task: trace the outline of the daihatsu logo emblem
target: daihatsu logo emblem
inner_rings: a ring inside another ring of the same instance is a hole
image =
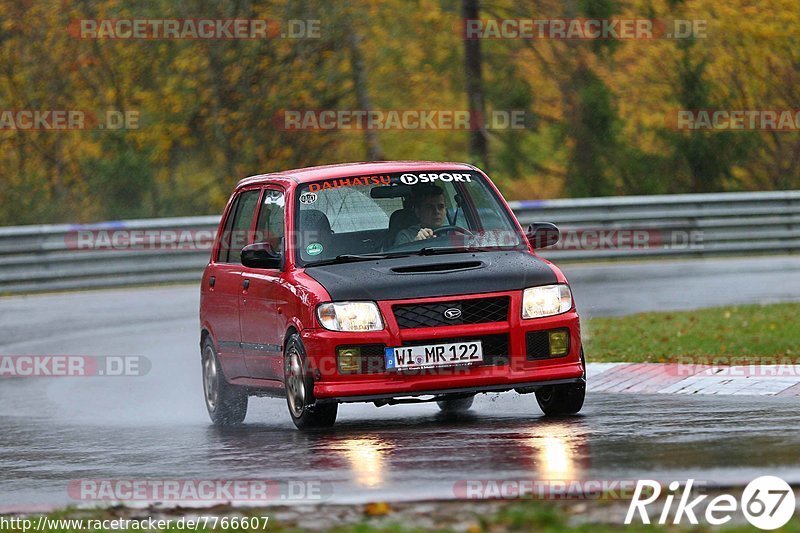
[[[454,320],[462,316],[462,312],[460,309],[456,308],[450,308],[446,310],[445,309],[444,313],[444,317],[450,320]]]

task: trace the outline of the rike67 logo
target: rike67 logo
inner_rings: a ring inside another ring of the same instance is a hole
[[[721,494],[707,501],[708,495],[702,494],[692,498],[694,480],[689,479],[679,494],[681,486],[677,480],[669,484],[668,491],[662,501],[662,488],[660,483],[652,480],[638,480],[624,523],[631,524],[637,514],[642,523],[651,524],[650,510],[656,511],[657,523],[663,525],[671,520],[672,524],[681,524],[685,520],[694,525],[699,525],[698,516],[704,518],[706,523],[717,526],[725,524],[732,520],[735,514],[740,511],[751,525],[762,530],[773,530],[783,526],[792,518],[796,505],[796,497],[790,485],[780,478],[773,476],[762,476],[752,481],[745,487],[740,500],[729,494]]]

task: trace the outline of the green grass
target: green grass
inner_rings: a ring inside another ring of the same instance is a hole
[[[620,317],[591,319],[584,325],[583,334],[587,360],[591,362],[616,361],[639,362],[685,362],[687,357],[734,357],[750,361],[775,358],[776,363],[793,361],[800,357],[800,303],[787,304],[734,306],[679,312],[652,312]]]

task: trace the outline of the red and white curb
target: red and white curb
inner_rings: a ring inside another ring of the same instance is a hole
[[[800,365],[766,365],[728,366],[696,365],[672,363],[587,363],[587,389],[592,392],[603,392],[683,394],[729,395],[800,396]]]

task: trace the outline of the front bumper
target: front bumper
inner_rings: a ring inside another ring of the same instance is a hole
[[[347,402],[380,402],[394,403],[390,401],[399,398],[407,398],[416,399],[422,396],[432,396],[431,402],[452,395],[464,395],[494,392],[504,392],[512,390],[518,390],[522,392],[531,392],[538,388],[546,386],[579,383],[586,381],[582,376],[578,378],[563,379],[548,381],[541,381],[507,384],[499,384],[463,387],[464,388],[452,388],[405,393],[392,392],[388,393],[372,394],[361,396],[348,396],[319,398],[316,403]]]
[[[400,302],[378,302],[387,327],[383,331],[366,333],[335,332],[322,329],[305,329],[301,334],[309,358],[310,373],[314,380],[314,398],[320,402],[331,401],[347,402],[384,400],[393,398],[480,392],[504,391],[515,389],[527,389],[550,384],[575,382],[583,378],[584,370],[581,360],[580,319],[574,309],[564,314],[543,318],[524,320],[520,317],[521,293],[476,294],[480,297],[500,295],[511,297],[508,320],[503,322],[400,329],[394,319],[391,307]],[[508,352],[501,363],[398,372],[390,371],[368,374],[340,374],[335,357],[337,346],[380,345],[391,347],[422,342],[437,344],[453,339],[482,338],[501,335],[508,337]],[[560,357],[529,359],[527,355],[526,336],[529,332],[562,329],[569,329],[570,344],[568,353]],[[448,297],[416,301],[447,301]],[[448,298],[454,302],[463,301],[464,296]]]

